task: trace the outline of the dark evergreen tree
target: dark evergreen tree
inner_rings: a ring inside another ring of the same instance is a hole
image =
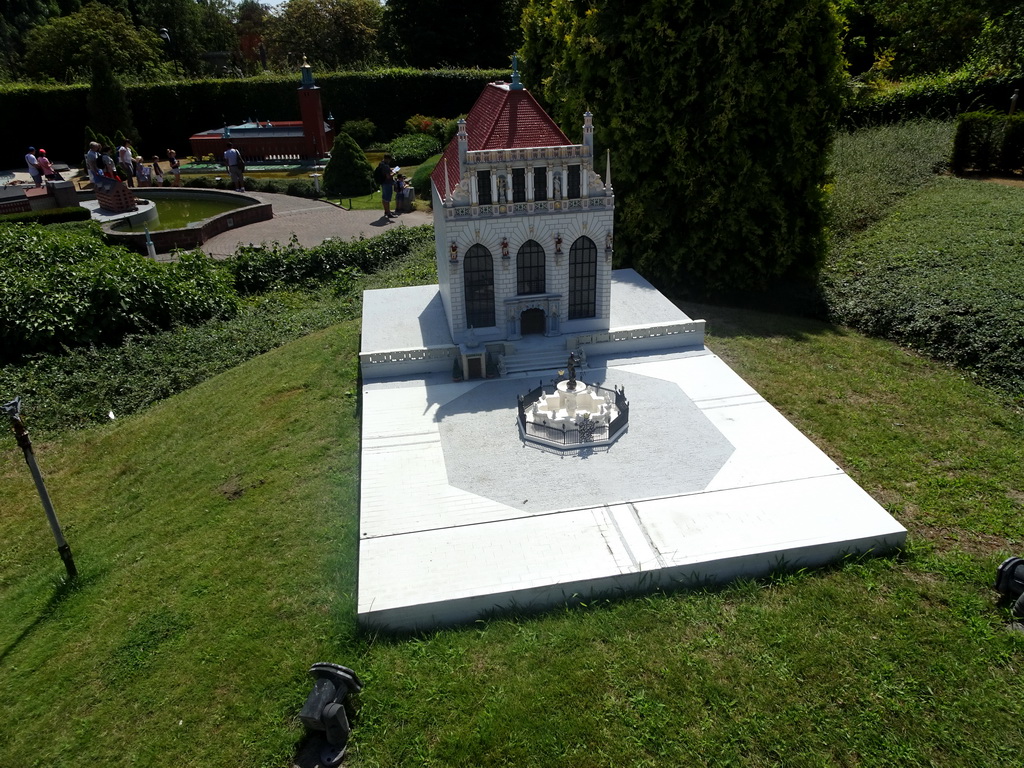
[[[594,112],[597,172],[604,174],[603,148],[611,148],[616,202],[617,259],[626,260],[653,281],[678,291],[709,293],[763,288],[779,277],[812,271],[823,253],[824,191],[827,152],[841,103],[843,82],[837,23],[829,0],[744,0],[643,4],[614,0],[595,0],[587,4],[533,0],[525,13],[524,82],[551,107],[553,115],[569,136],[579,139],[585,108]]]
[[[377,186],[373,177],[373,170],[359,146],[351,137],[344,133],[339,133],[335,138],[331,152],[331,156],[324,173],[324,187],[329,193],[344,196],[360,196],[369,194],[375,190]]]
[[[139,144],[139,136],[134,124],[130,107],[125,89],[113,72],[106,57],[99,54],[92,60],[92,74],[87,101],[91,127],[99,134],[109,137],[114,137],[120,134],[130,138],[135,145]]]

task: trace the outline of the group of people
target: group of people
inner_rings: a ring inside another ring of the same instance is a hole
[[[393,166],[394,160],[392,155],[385,153],[374,173],[375,180],[381,185],[382,201],[384,216],[389,221],[398,217],[391,209],[391,200],[395,198],[397,211],[411,211],[414,192],[405,175],[398,173],[398,168]]]
[[[35,147],[29,147],[25,156],[25,160],[29,174],[36,188],[41,187],[44,179],[55,181],[62,181],[63,177],[54,168],[46,153],[46,150],[41,148],[37,151]]]
[[[142,156],[136,155],[130,141],[126,141],[116,149],[117,162],[111,152],[111,148],[103,146],[97,141],[90,142],[89,149],[85,155],[85,165],[91,182],[96,183],[99,178],[107,178],[123,181],[129,186],[162,186],[164,182],[164,173],[158,156],[152,156],[150,165],[145,165]],[[180,162],[177,158],[175,149],[167,149],[168,167],[172,176],[172,186],[181,186],[180,171]]]

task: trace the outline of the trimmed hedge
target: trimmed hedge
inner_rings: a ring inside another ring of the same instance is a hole
[[[888,124],[923,118],[952,120],[960,113],[983,110],[1007,111],[1015,88],[1024,91],[1024,74],[981,78],[968,76],[962,73],[938,75],[910,79],[887,90],[851,99],[842,112],[841,122],[848,127]]]
[[[89,220],[91,215],[89,210],[80,206],[71,206],[71,207],[47,209],[43,210],[0,215],[0,224],[21,223],[53,224],[57,223]]]
[[[1024,113],[1011,116],[986,111],[965,113],[958,116],[953,145],[951,164],[953,171],[959,173],[968,170],[1008,173],[1024,169]]]
[[[304,179],[259,179],[252,177],[244,177],[244,188],[248,191],[282,194],[312,199],[321,197],[322,193],[317,193],[314,182]],[[197,176],[186,179],[182,184],[186,187],[205,189],[214,189],[233,190],[234,186],[230,178],[225,176],[219,177]]]
[[[388,145],[388,150],[397,164],[403,166],[420,164],[428,158],[440,152],[441,148],[439,141],[431,135],[425,134],[411,134],[398,137]]]
[[[416,193],[417,197],[424,199],[430,199],[431,195],[431,181],[430,177],[442,156],[441,154],[436,154],[425,161],[418,167],[411,180],[411,183]]]
[[[299,119],[298,95],[299,75],[267,75],[244,79],[214,79],[127,86],[128,99],[141,139],[137,148],[143,156],[163,155],[168,147],[175,148],[180,156],[189,155],[188,138],[196,132],[250,118],[286,120]],[[467,112],[487,82],[507,77],[507,70],[443,70],[383,69],[365,72],[316,73],[325,112],[333,112],[338,126],[348,120],[371,120],[381,136],[394,136],[402,133],[410,113],[455,115]],[[0,86],[0,113],[19,116],[7,128],[8,138],[0,148],[0,162],[6,167],[20,167],[27,145],[46,147],[50,156],[76,165],[81,164],[87,141],[85,130],[88,123],[87,85],[57,86],[9,84]]]
[[[236,289],[243,294],[253,294],[284,286],[311,286],[327,278],[348,279],[359,273],[373,273],[393,262],[417,246],[433,240],[433,226],[394,228],[374,238],[350,241],[331,239],[309,249],[302,248],[294,240],[287,245],[274,244],[242,247],[224,263],[233,276]]]

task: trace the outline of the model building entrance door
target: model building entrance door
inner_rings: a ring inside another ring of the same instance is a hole
[[[545,330],[545,315],[543,310],[539,308],[533,308],[522,311],[520,321],[522,335],[538,334],[543,334]]]

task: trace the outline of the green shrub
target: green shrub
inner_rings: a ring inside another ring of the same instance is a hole
[[[309,180],[289,180],[285,194],[310,199],[315,199],[323,195],[317,191],[313,182]]]
[[[200,252],[184,254],[177,263],[161,264],[119,246],[106,246],[92,229],[52,230],[36,225],[0,225],[0,315],[6,319],[0,327],[0,346],[6,359],[34,352],[87,344],[116,343],[129,333],[141,333],[234,313],[237,299],[226,270]]]
[[[955,173],[970,170],[982,172],[996,171],[1007,173],[1021,169],[1024,164],[1024,114],[1004,115],[990,110],[958,114],[952,154],[951,165]]]
[[[843,110],[841,118],[844,125],[852,127],[894,123],[923,118],[952,120],[960,113],[990,109],[1006,110],[1014,90],[1018,88],[1024,90],[1024,76],[1019,74],[1012,76],[1004,75],[993,77],[971,75],[962,70],[952,74],[939,74],[911,78],[897,84],[890,84],[883,90],[865,90],[851,98]]]
[[[451,132],[451,125],[457,123],[457,119],[453,120],[448,118],[431,117],[419,114],[411,116],[406,122],[404,131],[408,134],[426,134],[434,137],[443,143],[447,134]]]
[[[331,156],[323,175],[324,187],[328,193],[349,197],[367,195],[377,188],[373,175],[373,170],[356,141],[345,133],[339,133],[335,138],[331,152]]]
[[[417,169],[412,178],[411,183],[418,197],[425,199],[430,199],[431,195],[431,185],[430,176],[443,155],[437,154],[423,162]]]
[[[350,120],[341,124],[339,128],[339,133],[348,134],[360,147],[367,146],[373,139],[377,131],[375,124],[370,119],[363,119],[359,120]]]
[[[54,224],[64,222],[82,221],[89,220],[91,215],[88,209],[78,206],[69,207],[0,215],[0,224],[15,223],[27,223]]]
[[[311,286],[325,279],[341,279],[346,282],[357,273],[373,273],[404,256],[415,247],[433,239],[433,227],[397,227],[373,238],[349,241],[330,239],[310,249],[302,249],[295,238],[285,246],[278,243],[242,247],[224,263],[233,276],[236,289],[242,294],[252,294],[283,286]]]
[[[273,179],[255,179],[255,191],[274,194],[287,194],[287,183],[285,180]]]
[[[440,142],[435,138],[427,134],[410,134],[397,138],[389,144],[387,150],[393,157],[396,163],[401,166],[418,164],[440,151]]]

